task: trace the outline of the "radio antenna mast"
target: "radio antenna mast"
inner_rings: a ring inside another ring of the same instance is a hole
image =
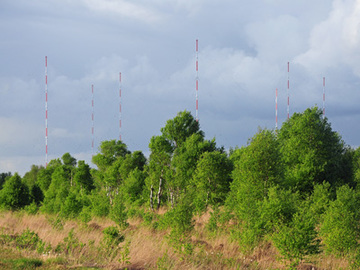
[[[198,39],[196,39],[196,119],[197,123],[199,121],[198,112],[198,78],[199,80],[198,73]]]
[[[45,167],[47,167],[48,163],[48,85],[47,66],[47,56],[45,56]]]

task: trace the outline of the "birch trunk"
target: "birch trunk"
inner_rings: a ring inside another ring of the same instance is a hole
[[[157,210],[159,210],[161,202],[162,188],[162,181],[163,181],[162,177],[160,177],[159,184],[159,189],[157,195]]]
[[[153,194],[154,190],[153,185],[151,185],[150,194],[150,205],[152,212],[154,210],[153,205]]]

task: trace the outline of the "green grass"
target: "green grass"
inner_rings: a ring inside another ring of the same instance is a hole
[[[43,261],[39,259],[33,258],[28,258],[22,257],[20,253],[18,251],[8,248],[0,247],[0,269],[35,269],[42,266],[43,265]]]
[[[24,257],[19,250],[14,249],[0,246],[0,270],[6,270],[10,269],[17,270],[31,270],[35,269],[39,270],[50,269],[48,270],[57,269],[77,269],[81,270],[92,269],[100,269],[97,267],[79,266],[77,267],[68,265],[68,261],[62,257],[51,258],[44,260],[36,258],[32,258]]]

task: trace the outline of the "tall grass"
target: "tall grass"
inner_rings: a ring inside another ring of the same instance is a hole
[[[35,215],[29,215],[24,212],[0,212],[0,235],[20,236],[24,231],[28,230],[36,233],[43,242],[50,244],[52,248],[50,252],[40,254],[35,251],[27,250],[16,250],[15,246],[9,245],[5,248],[19,252],[24,260],[28,259],[40,269],[57,268],[60,264],[62,269],[74,267],[99,267],[106,269],[165,269],[286,269],[286,265],[277,259],[278,253],[270,242],[263,242],[249,254],[243,254],[237,243],[230,236],[231,225],[227,228],[222,228],[215,233],[208,231],[207,226],[211,216],[209,212],[195,218],[195,226],[187,242],[176,243],[183,245],[183,249],[179,249],[169,239],[170,229],[159,230],[145,223],[141,217],[134,217],[129,220],[129,226],[121,232],[126,239],[119,244],[119,252],[115,254],[100,248],[104,236],[103,229],[116,225],[111,220],[95,218],[85,224],[74,220],[62,220],[55,216],[39,214]],[[345,259],[331,257],[321,254],[312,258],[311,262],[302,264],[301,269],[344,269],[348,266]],[[10,255],[4,252],[0,259],[4,260]],[[162,208],[161,213],[165,212]]]

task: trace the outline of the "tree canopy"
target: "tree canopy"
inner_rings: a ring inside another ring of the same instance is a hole
[[[170,229],[169,238],[176,243],[177,253],[191,246],[190,234],[194,227],[194,217],[208,211],[210,218],[205,227],[214,232],[230,233],[243,252],[251,252],[260,243],[268,241],[277,249],[279,256],[295,265],[307,257],[320,252],[324,252],[338,256],[356,255],[360,247],[360,213],[357,207],[360,201],[360,148],[354,149],[346,145],[339,134],[333,130],[328,120],[316,106],[301,113],[296,113],[277,130],[259,129],[245,145],[228,151],[216,145],[216,138],[207,140],[199,124],[188,111],[179,112],[173,119],[168,120],[160,130],[160,134],[149,138],[149,156],[140,151],[130,151],[122,140],[102,141],[99,152],[92,157],[93,168],[83,160],[77,160],[68,153],[59,158],[50,161],[47,167],[33,165],[22,179],[18,174],[0,173],[0,208],[12,210],[25,209],[31,213],[39,211],[63,218],[75,218],[87,223],[94,217],[110,217],[122,230],[128,225],[127,218],[132,217],[141,218],[155,230]],[[165,209],[165,214],[159,214],[160,207]]]

